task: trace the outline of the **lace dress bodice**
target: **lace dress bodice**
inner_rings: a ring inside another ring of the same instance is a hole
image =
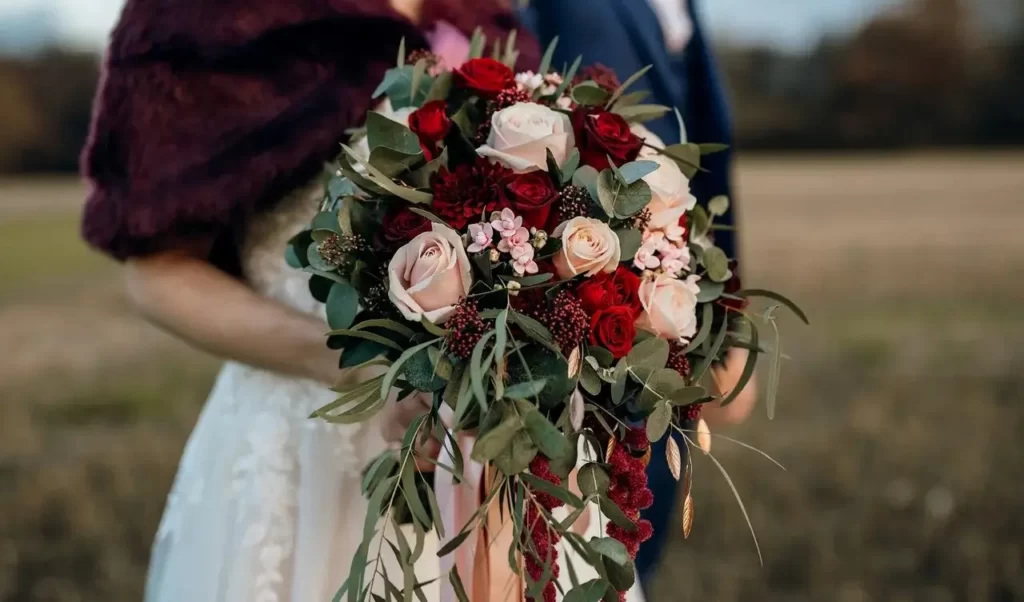
[[[272,210],[253,216],[245,228],[241,250],[241,257],[244,276],[253,288],[262,295],[282,303],[299,311],[324,317],[323,305],[316,301],[309,292],[309,275],[286,264],[285,250],[290,239],[307,227],[317,212],[323,195],[322,185],[317,180],[292,193],[277,203]]]

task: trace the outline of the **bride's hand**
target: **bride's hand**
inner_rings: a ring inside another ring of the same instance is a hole
[[[429,412],[432,404],[432,395],[421,392],[417,392],[401,400],[397,400],[397,390],[394,390],[386,405],[384,419],[381,424],[381,431],[386,441],[397,446],[401,444],[410,425],[419,417]],[[426,458],[436,460],[441,450],[441,445],[437,438],[432,435],[427,438],[417,437],[415,442],[416,464],[418,469],[425,472],[432,472],[436,466]]]
[[[742,423],[748,418],[756,404],[757,396],[756,376],[753,376],[738,396],[728,406],[722,407],[716,404],[707,404],[704,408],[704,417],[711,425],[735,424]],[[713,379],[720,393],[730,391],[737,385],[747,360],[748,351],[740,348],[733,348],[729,353],[722,366],[716,366],[712,371]]]

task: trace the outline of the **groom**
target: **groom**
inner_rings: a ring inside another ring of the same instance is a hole
[[[553,65],[571,64],[577,56],[583,56],[583,65],[598,63],[610,68],[623,80],[649,64],[653,68],[633,86],[633,90],[650,90],[651,96],[645,101],[679,108],[687,127],[688,141],[731,144],[731,128],[722,86],[696,14],[694,0],[532,0],[521,15],[524,22],[540,39],[542,46],[559,37]],[[637,569],[645,589],[649,589],[661,552],[670,535],[679,529],[674,513],[678,488],[666,462],[655,461],[650,463],[649,478],[656,502],[643,516],[653,522],[654,536],[641,549],[637,562]],[[701,161],[708,171],[695,177],[691,184],[694,195],[703,201],[730,192],[731,151],[705,156]],[[645,124],[667,144],[680,143],[677,119],[670,114],[664,118]],[[716,231],[716,242],[731,258],[736,256],[735,242],[732,230]],[[664,457],[665,438],[654,448],[653,457]],[[718,223],[733,225],[735,215],[731,209]],[[745,411],[722,416],[727,422],[742,419]]]

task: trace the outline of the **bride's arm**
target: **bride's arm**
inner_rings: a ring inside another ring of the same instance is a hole
[[[326,326],[323,322],[258,295],[248,287],[197,256],[184,251],[169,251],[128,261],[126,268],[126,287],[129,300],[144,317],[156,325],[194,346],[217,356],[264,369],[333,384],[341,378],[342,372],[338,367],[338,352],[325,347]]]

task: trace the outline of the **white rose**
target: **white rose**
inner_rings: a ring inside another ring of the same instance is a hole
[[[689,181],[674,160],[664,155],[655,154],[642,159],[658,163],[658,168],[644,177],[644,181],[651,187],[652,199],[647,208],[650,212],[651,217],[648,227],[653,230],[669,231],[677,228],[680,218],[688,211],[693,209],[696,203],[696,198],[690,194]]]
[[[574,136],[569,117],[542,105],[528,103],[518,103],[493,114],[491,131],[486,144],[476,150],[480,155],[499,162],[519,173],[537,170],[547,170],[546,152],[549,148],[558,164],[564,163],[574,145]]]
[[[642,124],[631,124],[631,132],[644,140],[645,146],[642,147],[638,157],[641,159],[647,159],[653,156],[659,156],[657,150],[645,145],[651,145],[659,149],[664,149],[666,146],[660,137],[652,132]]]
[[[432,323],[439,323],[446,319],[454,312],[459,301],[468,294],[472,284],[471,267],[461,239],[455,231],[444,225],[433,223],[431,231],[420,234],[396,252],[388,266],[389,284],[389,297],[406,319],[418,322],[424,317]]]
[[[657,336],[672,341],[690,339],[697,333],[697,318],[696,313],[699,275],[692,275],[685,280],[679,280],[667,275],[660,275],[656,277],[644,280],[639,287],[639,297],[644,311],[638,319],[636,326]]]

